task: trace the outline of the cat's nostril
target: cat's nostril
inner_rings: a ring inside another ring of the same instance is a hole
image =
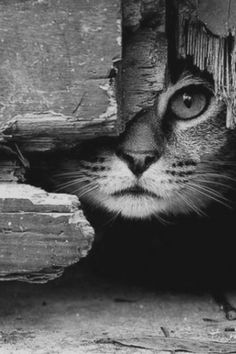
[[[152,155],[154,156],[149,155],[151,156],[146,156],[144,161],[145,165],[145,166],[149,167],[156,159],[156,156]]]
[[[116,153],[119,158],[126,162],[130,170],[137,176],[141,176],[145,170],[147,170],[150,165],[155,162],[158,158],[157,154],[153,152],[154,153],[138,152],[128,152],[120,150],[116,152]]]
[[[117,149],[116,154],[119,158],[122,158],[123,157],[123,153],[122,150],[118,150]]]
[[[134,159],[131,155],[120,150],[119,149],[116,153],[116,154],[119,158],[128,162],[129,163],[134,163]]]

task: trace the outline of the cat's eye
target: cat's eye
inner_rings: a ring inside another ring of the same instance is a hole
[[[176,118],[184,120],[196,118],[205,112],[208,107],[211,95],[212,95],[210,91],[201,85],[191,85],[180,90],[176,92],[173,96],[170,101],[169,107],[171,111],[176,117]]]

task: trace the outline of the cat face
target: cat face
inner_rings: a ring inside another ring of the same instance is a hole
[[[128,218],[147,218],[154,215],[196,213],[202,215],[211,203],[219,203],[226,206],[228,202],[228,193],[233,183],[234,175],[235,145],[236,138],[234,131],[227,130],[225,126],[225,105],[214,96],[213,89],[210,83],[201,78],[185,72],[175,84],[171,84],[158,96],[154,107],[141,112],[129,122],[125,131],[119,138],[93,141],[88,142],[78,150],[77,156],[63,162],[61,166],[59,188],[78,195],[82,201],[89,203]]]

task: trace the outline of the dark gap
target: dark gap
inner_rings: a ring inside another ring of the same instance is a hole
[[[168,40],[168,71],[170,79],[171,82],[175,82],[177,79],[176,75],[177,75],[176,69],[178,66],[176,65],[178,56],[177,54],[178,42],[178,4],[176,0],[168,0],[170,1],[166,1],[166,32]]]
[[[192,214],[185,216],[164,215],[154,216],[148,220],[130,220],[121,218],[113,219],[114,215],[91,205],[83,205],[86,216],[95,228],[97,235],[92,250],[87,258],[70,268],[67,272],[77,273],[81,267],[86,266],[94,273],[109,279],[117,279],[125,283],[137,284],[148,288],[181,291],[194,291],[227,289],[234,288],[234,271],[236,266],[235,249],[235,239],[233,230],[235,225],[235,212],[227,210],[218,206],[208,211],[208,217],[201,217]],[[38,154],[27,154],[32,167],[27,176],[27,182],[51,192],[53,191],[50,181],[50,174],[61,159],[78,157],[81,152],[74,148],[69,151]],[[87,148],[88,141],[84,146],[80,146],[81,149]],[[99,138],[94,144],[100,143]]]

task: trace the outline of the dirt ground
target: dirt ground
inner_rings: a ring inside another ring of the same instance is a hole
[[[35,285],[13,282],[1,282],[0,287],[0,353],[20,353],[24,354],[33,353],[51,354],[62,353],[92,353],[96,354],[105,353],[172,353],[236,353],[236,321],[227,321],[224,313],[218,306],[211,295],[206,293],[173,293],[148,289],[140,286],[126,284],[95,275],[90,271],[78,268],[77,276],[68,269],[62,278],[44,285]]]

